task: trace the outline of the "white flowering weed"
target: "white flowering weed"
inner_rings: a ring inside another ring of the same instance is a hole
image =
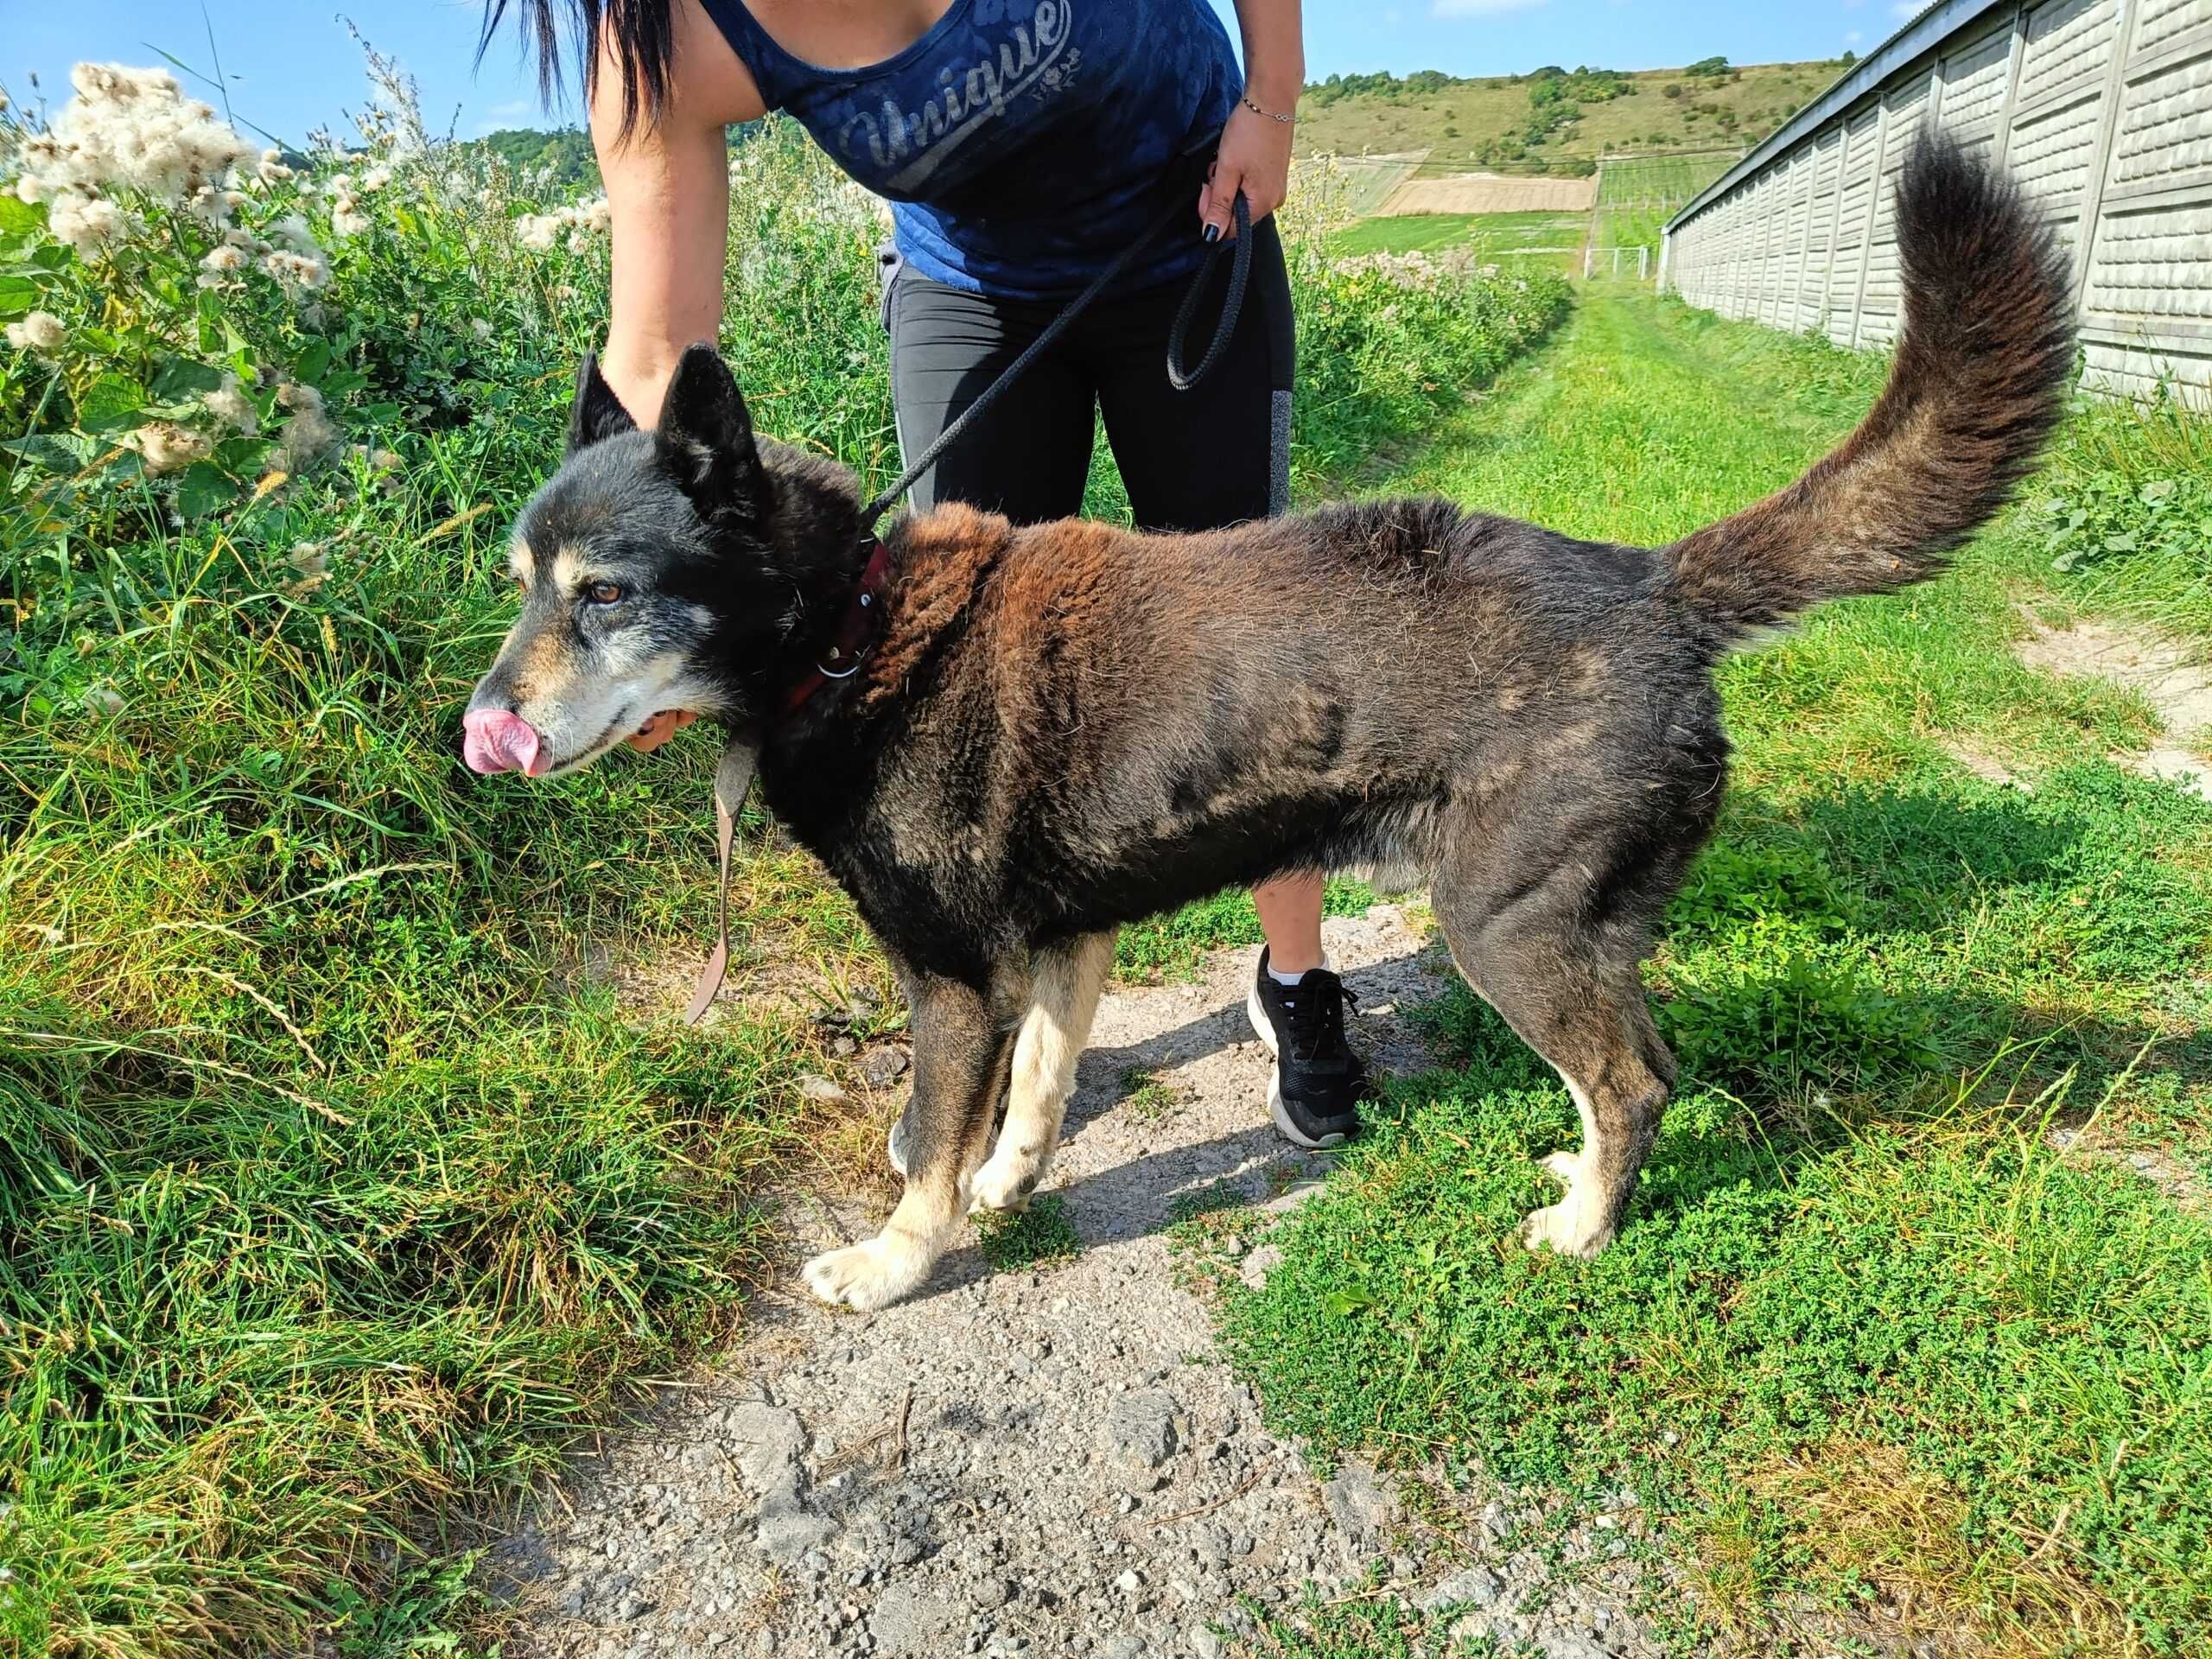
[[[524,213],[514,220],[518,238],[526,248],[539,251],[550,251],[563,242],[570,253],[582,254],[590,251],[598,238],[605,237],[611,229],[612,209],[603,195],[586,202],[563,207],[546,213]]]
[[[62,346],[67,336],[66,327],[58,317],[41,310],[33,310],[16,321],[7,325],[4,332],[8,344],[17,350],[46,353],[54,352]]]

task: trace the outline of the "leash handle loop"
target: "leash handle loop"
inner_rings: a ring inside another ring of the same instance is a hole
[[[714,790],[717,819],[717,936],[714,951],[701,970],[683,1019],[687,1025],[697,1025],[712,1004],[726,975],[730,950],[729,907],[731,867],[737,820],[757,765],[760,745],[759,733],[747,730],[732,737],[717,767]]]
[[[1198,385],[1211,372],[1227,349],[1239,316],[1249,277],[1251,253],[1251,228],[1249,207],[1241,189],[1233,200],[1232,209],[1236,227],[1228,288],[1213,338],[1196,369],[1186,368],[1185,340],[1211,269],[1204,265],[1193,276],[1171,327],[1166,352],[1166,374],[1173,389],[1185,392]]]

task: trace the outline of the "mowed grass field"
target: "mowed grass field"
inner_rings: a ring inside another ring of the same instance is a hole
[[[1622,1238],[1593,1264],[1524,1253],[1510,1232],[1553,1189],[1531,1160],[1574,1139],[1575,1109],[1554,1077],[1473,996],[1456,988],[1427,1015],[1448,1065],[1392,1090],[1373,1128],[1276,1239],[1287,1258],[1257,1293],[1224,1277],[1226,1338],[1281,1427],[1421,1471],[1421,1516],[1449,1538],[1495,1478],[1569,1494],[1562,1519],[1635,1493],[1644,1553],[1672,1563],[1650,1616],[1685,1651],[1993,1654],[2202,1656],[2212,1647],[2212,805],[2107,760],[2150,743],[2156,721],[2119,687],[2030,671],[2007,647],[2037,615],[2148,617],[2201,650],[2212,645],[2212,594],[2186,537],[2079,580],[2052,572],[2049,526],[2107,493],[2163,501],[2188,492],[2199,525],[2212,518],[2202,419],[2085,407],[2032,496],[2068,503],[2054,520],[2031,500],[1968,548],[1947,578],[1904,596],[1831,607],[1784,643],[1728,662],[1721,676],[1737,766],[1722,829],[1673,912],[1648,977],[1683,1077]],[[1662,543],[1786,482],[1848,429],[1878,389],[1883,365],[1618,289],[1586,289],[1570,327],[1389,482],[1595,537]],[[1314,1605],[1277,1623],[1273,1650],[1340,1659],[1441,1650],[1443,1624],[1379,1599]],[[2020,784],[1986,783],[1955,755],[1995,756]]]
[[[1339,174],[1343,213],[1357,219],[1375,213],[1405,179],[1410,177],[1422,158],[1422,151],[1412,151],[1402,156],[1360,158],[1335,158],[1333,163]]]
[[[1340,254],[1433,252],[1464,248],[1486,257],[1505,257],[1531,249],[1568,249],[1548,262],[1565,269],[1588,232],[1586,215],[1530,213],[1483,214],[1421,214],[1366,219],[1338,232],[1331,241],[1332,251]]]

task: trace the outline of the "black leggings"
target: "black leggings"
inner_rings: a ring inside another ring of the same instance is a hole
[[[1149,531],[1208,530],[1281,512],[1287,505],[1294,339],[1289,291],[1280,242],[1271,219],[1255,226],[1249,289],[1232,339],[1208,378],[1192,391],[1176,392],[1166,378],[1166,344],[1185,282],[1097,302],[956,443],[912,489],[918,509],[956,499],[1032,524],[1078,514],[1090,468],[1096,412],[1100,411],[1138,526]],[[1006,300],[957,290],[902,267],[893,273],[885,302],[899,442],[908,458],[919,454],[1059,313],[1061,304]],[[1223,257],[1209,266],[1208,293],[1190,332],[1187,351],[1194,363],[1212,337],[1227,280]]]

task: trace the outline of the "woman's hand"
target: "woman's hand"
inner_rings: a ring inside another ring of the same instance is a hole
[[[671,740],[677,731],[695,722],[699,717],[696,712],[689,710],[658,711],[636,732],[625,740],[631,747],[649,753]]]
[[[1252,221],[1256,223],[1275,211],[1286,199],[1292,146],[1292,123],[1272,120],[1240,103],[1229,118],[1206,185],[1202,188],[1198,208],[1209,241],[1236,234],[1232,203],[1240,188],[1244,194]]]

